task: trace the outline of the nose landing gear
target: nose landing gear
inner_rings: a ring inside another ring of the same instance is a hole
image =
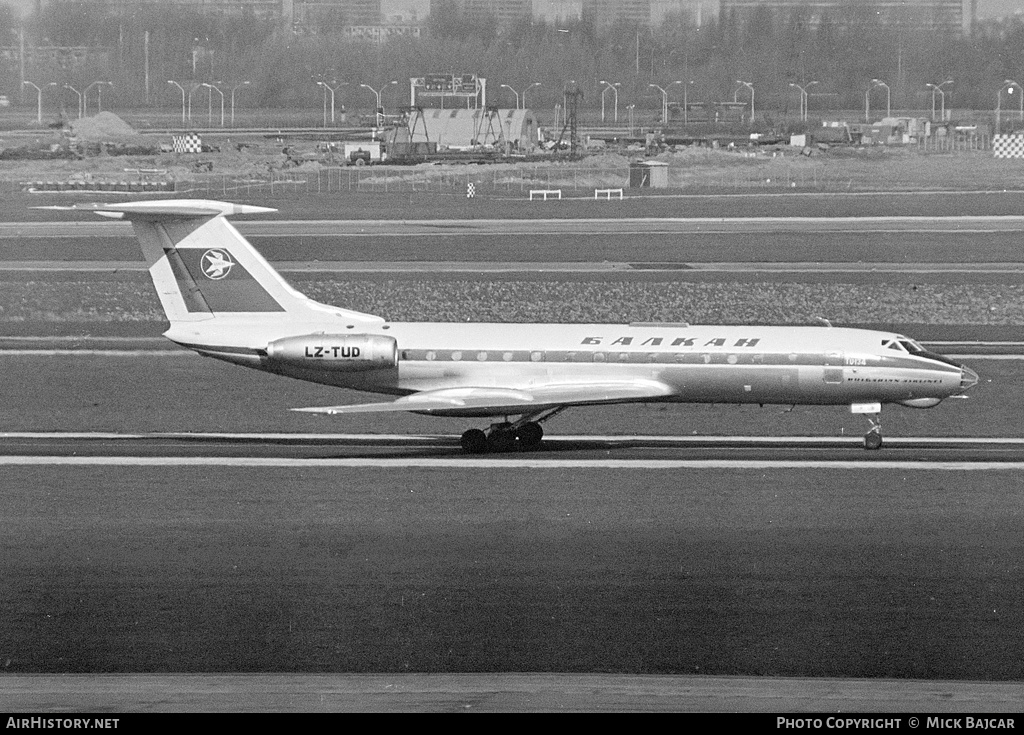
[[[883,441],[880,421],[869,415],[867,418],[871,424],[871,428],[866,434],[864,438],[864,446],[866,450],[877,450],[882,447]]]
[[[864,415],[872,426],[864,438],[864,446],[866,450],[876,450],[880,449],[883,443],[880,419],[879,418],[882,408],[881,402],[873,403],[854,403],[850,405],[851,413]]]

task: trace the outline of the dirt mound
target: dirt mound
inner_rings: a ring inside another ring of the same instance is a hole
[[[72,136],[82,141],[89,142],[107,142],[127,144],[132,143],[138,143],[142,138],[134,129],[114,113],[103,111],[94,116],[82,118],[71,122],[69,126]]]

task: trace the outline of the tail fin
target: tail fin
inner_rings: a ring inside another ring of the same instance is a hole
[[[155,287],[170,323],[200,321],[222,316],[286,315],[303,319],[321,319],[326,316],[340,315],[354,322],[380,322],[382,318],[321,304],[311,300],[290,286],[225,217],[229,215],[273,212],[271,208],[203,200],[163,200],[131,202],[108,205],[89,205],[89,209],[99,215],[130,220],[141,246]]]

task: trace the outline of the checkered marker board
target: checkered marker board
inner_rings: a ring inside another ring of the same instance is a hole
[[[994,158],[1024,158],[1024,135],[995,135],[993,139]]]
[[[475,187],[474,183],[468,183],[467,188],[467,198],[471,198],[475,197]]]
[[[175,153],[202,153],[202,146],[201,137],[197,134],[186,134],[184,135],[176,135],[172,137],[172,148]]]

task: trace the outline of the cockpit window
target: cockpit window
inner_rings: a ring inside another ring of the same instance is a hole
[[[894,339],[885,339],[881,341],[883,347],[897,351],[906,352],[913,354],[917,354],[926,352],[922,345],[914,340],[901,336]]]

